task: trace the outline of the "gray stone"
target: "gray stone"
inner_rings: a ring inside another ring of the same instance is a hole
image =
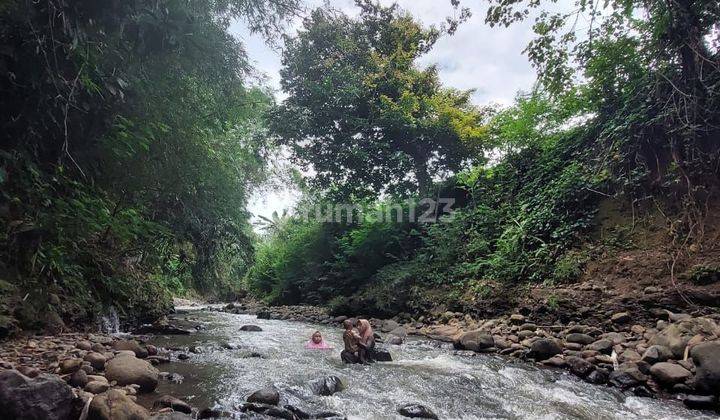
[[[397,408],[398,413],[405,417],[412,418],[434,419],[438,419],[437,415],[433,411],[427,407],[423,405],[419,404],[405,404]]]
[[[57,376],[46,374],[41,374],[34,378],[29,378],[14,370],[0,371],[0,418],[7,419],[27,419],[70,420],[72,411],[74,395],[71,388]]]
[[[247,401],[251,403],[257,403],[271,405],[278,405],[280,398],[279,392],[273,388],[265,388],[260,390],[256,391],[247,398]]]
[[[693,361],[696,367],[695,385],[698,390],[714,394],[720,393],[720,341],[716,340],[711,342],[702,343],[693,347],[690,353]]]
[[[650,369],[651,374],[656,381],[666,386],[671,386],[675,384],[684,382],[692,376],[691,372],[681,366],[680,365],[666,362],[660,362],[653,365]]]
[[[118,385],[125,386],[123,385],[139,384],[141,392],[151,392],[157,387],[159,371],[146,361],[127,355],[118,355],[106,364],[106,378],[110,381],[117,381]]]

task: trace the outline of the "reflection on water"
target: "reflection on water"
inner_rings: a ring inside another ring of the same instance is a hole
[[[333,411],[342,413],[350,418],[385,419],[402,418],[395,411],[403,403],[419,403],[429,407],[442,418],[485,419],[491,418],[576,419],[666,419],[699,418],[699,412],[687,410],[680,403],[627,396],[609,388],[589,385],[565,373],[541,369],[490,355],[465,356],[452,354],[451,346],[410,338],[405,345],[390,347],[394,362],[366,366],[341,364],[338,353],[342,345],[340,328],[275,320],[258,320],[254,316],[198,311],[178,316],[198,322],[208,328],[190,336],[156,337],[152,343],[162,347],[199,348],[200,354],[188,353],[191,359],[160,366],[164,370],[180,374],[185,380],[179,384],[163,380],[155,394],[170,394],[184,399],[196,407],[218,407],[230,411],[242,403],[249,394],[260,388],[274,386],[280,389],[284,404],[291,404],[312,412]],[[347,390],[328,397],[313,396],[307,385],[309,381],[327,375],[336,375],[346,383]],[[320,330],[335,350],[307,350],[302,347],[315,330]],[[246,332],[238,330],[247,323],[262,326],[263,332]],[[143,402],[148,404],[153,396],[145,396]]]

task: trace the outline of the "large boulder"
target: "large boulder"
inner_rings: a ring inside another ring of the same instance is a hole
[[[438,419],[438,417],[432,410],[425,406],[420,404],[405,404],[397,408],[398,413],[405,417],[411,418],[434,419]]]
[[[677,364],[665,362],[660,362],[653,365],[650,369],[650,373],[657,382],[669,387],[675,384],[684,382],[693,375],[692,373],[683,367]]]
[[[137,341],[133,340],[120,340],[112,343],[112,349],[119,351],[131,351],[139,358],[146,358],[148,355],[148,351],[140,345]]]
[[[72,414],[74,394],[71,388],[57,376],[46,374],[41,374],[31,379],[14,370],[0,371],[0,419],[14,419],[61,420],[70,419]]]
[[[692,318],[684,320],[671,324],[656,335],[649,341],[649,345],[660,345],[669,348],[676,359],[682,359],[686,348],[690,340],[697,335],[704,337],[716,336],[720,336],[720,327],[711,319],[699,317],[700,318]]]
[[[133,401],[122,391],[116,389],[112,389],[95,396],[90,403],[88,414],[88,420],[144,420],[150,418],[150,413],[144,408]]]
[[[690,353],[696,368],[695,386],[699,391],[711,393],[716,395],[720,393],[720,341],[715,341],[702,343],[692,348]]]
[[[312,391],[315,395],[328,396],[332,395],[345,389],[345,386],[341,379],[336,376],[327,376],[325,377],[311,381],[309,385]]]
[[[151,392],[157,387],[159,371],[148,362],[126,354],[120,354],[108,362],[105,367],[106,371],[106,378],[110,381],[117,381],[117,384],[123,386],[125,385],[138,384],[142,392]]]
[[[267,387],[254,392],[246,400],[251,403],[257,403],[271,405],[278,405],[280,400],[280,396],[278,391],[276,389]]]
[[[494,340],[492,336],[480,330],[463,333],[458,339],[454,341],[454,347],[457,349],[470,350],[478,352],[489,348],[494,347]]]
[[[535,359],[540,361],[548,359],[551,357],[562,353],[562,348],[556,340],[550,339],[538,339],[531,344],[529,356]]]

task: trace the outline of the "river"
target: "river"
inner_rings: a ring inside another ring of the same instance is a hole
[[[205,329],[188,336],[157,336],[151,343],[161,347],[188,349],[194,345],[201,353],[187,353],[190,359],[162,365],[162,370],[183,375],[182,382],[163,380],[156,393],[174,395],[197,407],[214,407],[229,411],[242,404],[251,392],[267,386],[276,386],[282,397],[281,404],[292,404],[309,412],[334,411],[353,419],[400,419],[395,409],[403,403],[419,403],[429,407],[441,418],[484,419],[652,419],[715,418],[707,414],[686,409],[680,402],[627,396],[614,389],[588,384],[565,372],[541,368],[492,355],[454,354],[452,345],[411,337],[403,345],[390,347],[394,361],[365,366],[340,363],[341,329],[327,326],[276,320],[259,320],[255,316],[206,311],[192,311],[175,316],[202,325]],[[307,382],[328,375],[339,376],[348,388],[329,397],[312,395]],[[336,347],[334,351],[304,350],[303,345],[314,330],[320,330],[328,342]],[[259,325],[263,332],[240,332],[240,327],[247,324]]]

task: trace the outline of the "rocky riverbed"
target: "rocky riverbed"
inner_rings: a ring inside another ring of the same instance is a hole
[[[136,335],[72,333],[47,336],[37,335],[21,337],[0,343],[0,418],[96,419],[191,418],[322,418],[404,416],[483,418],[483,411],[492,416],[555,415],[584,418],[598,411],[606,418],[643,417],[686,417],[682,403],[700,416],[713,417],[720,386],[720,341],[716,315],[701,317],[658,311],[655,325],[637,325],[626,313],[616,313],[600,326],[572,322],[566,325],[536,325],[531,317],[518,313],[505,317],[483,320],[448,311],[415,319],[406,314],[390,319],[371,319],[380,340],[398,360],[386,366],[348,372],[332,354],[320,357],[297,353],[307,333],[318,326],[339,347],[339,325],[347,316],[330,316],[321,308],[307,306],[269,307],[250,301],[225,305],[179,307],[175,316],[138,329]],[[532,407],[534,399],[560,392],[568,408]],[[241,380],[230,388],[219,388],[218,380]],[[494,397],[510,406],[502,409],[486,402]],[[195,375],[218,386],[198,391],[203,383]],[[556,374],[567,371],[577,378],[569,382]],[[657,406],[647,397],[676,402]],[[327,401],[323,396],[343,390],[349,381],[357,381]],[[389,387],[379,396],[365,393],[385,386]],[[225,404],[218,405],[218,394],[225,392]],[[193,313],[207,313],[202,323]],[[225,312],[222,318],[212,318],[215,312]],[[227,370],[245,372],[227,376]],[[238,343],[231,339],[245,333]],[[524,361],[512,368],[512,360]],[[399,395],[387,399],[399,387]],[[298,391],[307,385],[311,391]]]
[[[447,311],[414,318],[405,313],[390,319],[369,318],[375,330],[382,333],[379,338],[392,345],[401,344],[408,335],[418,335],[445,342],[452,342],[456,350],[477,353],[494,353],[535,363],[555,369],[564,369],[592,384],[615,387],[625,392],[640,396],[681,400],[690,409],[720,410],[718,399],[720,394],[720,314],[714,313],[699,317],[657,309],[644,317],[645,324],[635,323],[632,316],[625,312],[611,313],[601,324],[585,325],[579,321],[566,324],[537,325],[532,318],[518,313],[491,319],[474,319],[469,315]],[[253,313],[263,318],[338,324],[349,316],[330,317],[322,308],[308,306],[266,307],[256,302],[227,304],[222,310],[233,313]],[[656,321],[649,325],[647,319]]]

